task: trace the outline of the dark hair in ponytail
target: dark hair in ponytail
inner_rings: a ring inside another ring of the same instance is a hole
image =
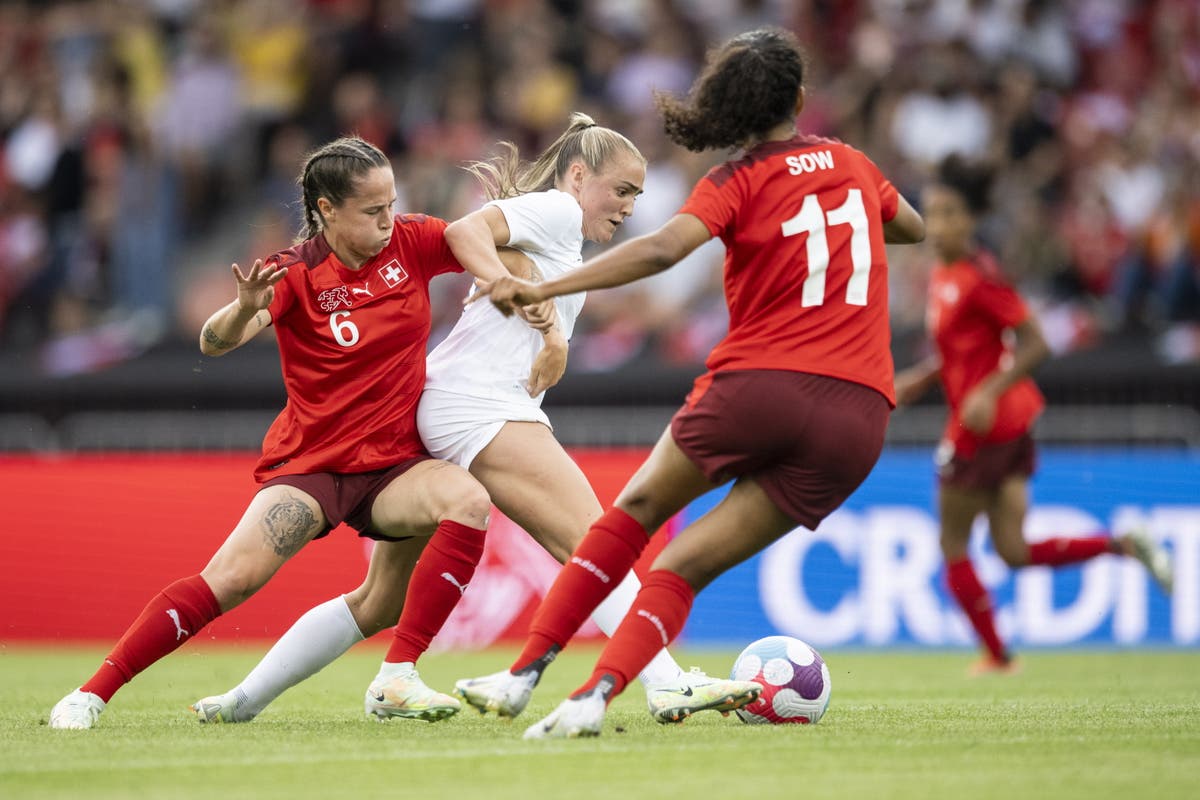
[[[308,155],[296,183],[301,187],[304,223],[298,241],[307,240],[323,230],[323,220],[317,205],[318,198],[323,197],[336,206],[352,195],[358,180],[373,168],[390,167],[390,162],[380,149],[358,137],[344,137],[325,144]]]

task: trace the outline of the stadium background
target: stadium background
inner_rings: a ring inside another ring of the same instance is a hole
[[[297,226],[294,174],[304,150],[338,134],[356,132],[386,149],[395,164],[401,208],[455,218],[481,201],[461,162],[487,156],[494,141],[510,138],[531,155],[555,137],[574,108],[629,134],[650,159],[645,192],[625,236],[652,228],[678,208],[692,182],[723,154],[691,155],[662,139],[650,90],[685,91],[707,45],[765,22],[794,29],[810,50],[810,95],[800,126],[863,147],[911,200],[938,159],[951,152],[994,160],[1001,170],[985,234],[1037,311],[1057,356],[1037,374],[1051,405],[1039,429],[1044,461],[1035,483],[1031,534],[1145,525],[1172,548],[1181,567],[1179,589],[1168,601],[1134,566],[1104,558],[1082,569],[1010,575],[978,540],[986,581],[997,590],[1002,628],[1019,646],[1087,644],[1195,646],[1200,637],[1200,8],[1187,0],[772,2],[768,0],[410,0],[89,1],[0,4],[0,486],[7,518],[0,539],[0,642],[112,640],[165,578],[193,571],[222,539],[250,496],[253,452],[283,397],[274,346],[263,340],[221,360],[201,358],[193,342],[202,319],[231,296],[227,268],[288,245]],[[815,535],[797,532],[702,593],[685,637],[689,642],[740,642],[779,631],[826,645],[967,645],[966,629],[939,585],[930,457],[943,415],[936,398],[895,414],[884,459],[865,487]],[[653,281],[591,295],[574,341],[567,377],[547,397],[549,415],[607,502],[656,437],[724,328],[718,243]],[[476,647],[517,634],[554,564],[501,519],[492,533],[486,564],[438,646]],[[363,545],[345,532],[305,549],[265,591],[207,632],[216,641],[275,637],[307,606],[356,584],[366,560]],[[925,248],[895,248],[891,254],[894,351],[899,366],[921,357]],[[453,322],[466,279],[435,282],[435,343]],[[74,601],[82,586],[105,599],[81,611]],[[706,497],[673,524],[703,512]]]

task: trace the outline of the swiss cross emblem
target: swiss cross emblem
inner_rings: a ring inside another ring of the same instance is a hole
[[[378,269],[378,273],[389,288],[393,288],[408,278],[407,274],[403,268],[397,260],[393,259]]]

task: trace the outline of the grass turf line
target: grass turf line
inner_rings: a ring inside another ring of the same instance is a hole
[[[368,642],[281,698],[252,724],[200,727],[185,709],[190,701],[234,686],[266,648],[187,647],[149,670],[118,694],[94,731],[53,731],[44,724],[51,705],[90,674],[104,653],[99,649],[0,648],[0,796],[7,798],[415,797],[424,798],[654,798],[922,798],[1153,798],[1196,798],[1200,765],[1200,653],[1193,651],[1032,651],[1024,654],[1020,675],[967,679],[968,652],[828,651],[834,693],[826,718],[816,726],[750,726],[708,712],[675,726],[659,726],[646,714],[642,689],[635,683],[612,705],[601,738],[567,742],[524,742],[520,734],[586,677],[597,651],[568,649],[550,670],[524,715],[511,724],[467,710],[442,723],[367,720],[362,713],[362,694],[383,653]],[[427,655],[420,668],[429,685],[448,691],[456,678],[490,673],[509,664],[513,650]],[[725,674],[737,653],[678,650],[679,662]]]

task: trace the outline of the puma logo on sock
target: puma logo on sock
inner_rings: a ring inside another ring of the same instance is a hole
[[[464,594],[468,584],[460,583],[450,572],[442,572],[441,577],[445,579],[459,590],[461,596]]]
[[[165,613],[171,618],[175,625],[177,632],[176,642],[190,635],[189,631],[182,628],[180,616],[177,610],[173,608],[171,609],[167,609]]]

